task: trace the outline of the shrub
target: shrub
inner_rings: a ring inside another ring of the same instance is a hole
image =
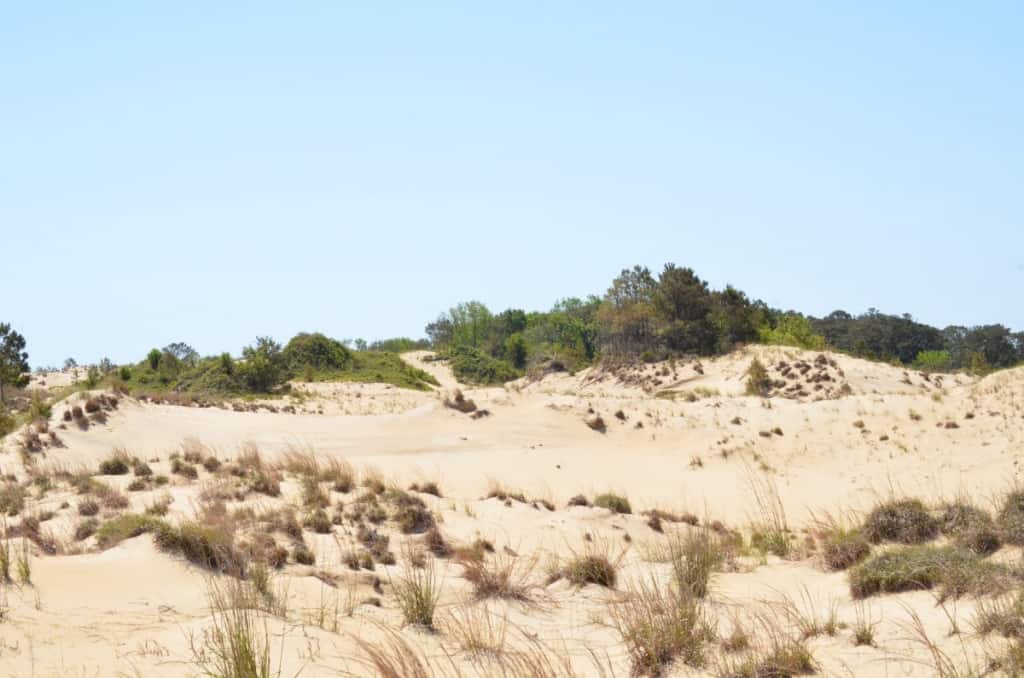
[[[183,461],[176,457],[172,462],[171,469],[172,473],[176,474],[188,479],[194,479],[198,478],[198,472],[195,466]]]
[[[314,555],[305,544],[300,543],[294,546],[292,554],[293,559],[296,563],[311,566],[315,564],[315,557]]]
[[[330,519],[326,513],[322,508],[318,508],[307,516],[304,522],[304,526],[320,534],[329,534],[332,530],[332,524]]]
[[[1001,539],[993,520],[987,512],[970,504],[962,502],[946,504],[939,519],[940,528],[943,534],[952,538],[955,543],[982,555],[989,554],[999,549],[1001,545]]]
[[[82,541],[93,535],[97,530],[99,526],[99,521],[94,518],[87,518],[76,525],[74,533],[74,537],[76,541]]]
[[[292,374],[297,374],[307,367],[315,371],[338,370],[348,367],[354,361],[351,351],[341,343],[320,333],[300,333],[291,338],[282,351],[282,356],[286,365]]]
[[[871,549],[869,542],[859,530],[853,530],[835,529],[824,537],[822,548],[822,557],[827,567],[832,570],[844,570],[859,562],[869,554]]]
[[[450,363],[454,376],[462,383],[486,385],[498,385],[518,378],[519,374],[510,362],[493,358],[475,348],[464,346],[452,349],[449,353]]]
[[[1016,545],[1024,545],[1024,490],[1017,489],[1008,493],[997,516],[997,523],[1005,542]]]
[[[136,537],[144,533],[167,527],[162,521],[150,516],[135,514],[123,514],[101,524],[96,532],[97,545],[102,549],[108,549],[124,540]]]
[[[576,585],[595,584],[608,588],[614,588],[617,581],[617,573],[620,559],[611,557],[609,545],[596,545],[590,544],[583,553],[574,553],[559,573],[566,577],[569,581]]]
[[[99,475],[123,475],[128,473],[130,469],[129,461],[132,461],[124,455],[115,453],[113,456],[101,462],[99,466]]]
[[[203,636],[204,642],[202,648],[192,647],[196,664],[203,668],[203,675],[221,678],[270,678],[275,675],[271,667],[270,640],[266,626],[259,627],[257,612],[258,604],[253,599],[253,591],[248,583],[230,580],[222,583],[212,579],[208,583],[208,594],[212,616],[212,628]]]
[[[529,583],[529,578],[536,564],[536,559],[524,560],[506,553],[500,555],[496,554],[489,560],[482,554],[478,557],[460,558],[460,563],[464,568],[463,577],[472,584],[477,598],[499,598],[524,601],[529,600],[532,587]]]
[[[94,499],[87,499],[79,502],[77,509],[80,516],[94,516],[98,514],[100,506]]]
[[[922,502],[916,499],[895,499],[877,505],[866,517],[863,528],[864,535],[871,542],[876,543],[887,540],[908,544],[915,544],[934,538],[938,532],[938,521],[932,517]]]
[[[958,596],[967,593],[979,594],[996,592],[1009,583],[1009,573],[1004,566],[982,560],[978,555],[967,549],[951,546],[914,545],[894,549],[877,554],[850,570],[849,577],[851,595],[855,598],[862,598],[879,593],[889,593],[920,589],[928,589],[941,586],[943,596]]]
[[[746,394],[764,397],[767,397],[770,393],[773,383],[763,363],[759,359],[754,358],[747,369]]]
[[[585,420],[586,425],[591,429],[600,433],[605,433],[607,430],[607,425],[604,419],[599,415],[595,415]]]
[[[597,496],[593,503],[594,506],[608,509],[616,513],[623,514],[631,514],[632,512],[630,503],[627,498],[613,493],[605,493]]]
[[[407,534],[412,533],[421,533],[434,526],[434,517],[420,498],[400,490],[392,490],[388,498],[396,507],[393,517],[402,532]]]
[[[0,513],[10,516],[17,516],[24,508],[24,504],[27,492],[23,486],[15,482],[2,482],[0,485]]]
[[[225,526],[205,524],[195,521],[187,521],[176,527],[148,518],[156,524],[156,542],[158,547],[165,551],[181,553],[187,560],[203,568],[240,577],[245,575],[245,558],[236,547],[230,530]]]
[[[443,403],[447,408],[454,409],[463,413],[470,413],[475,411],[477,407],[474,401],[466,398],[460,389],[455,389],[452,395],[444,398]]]

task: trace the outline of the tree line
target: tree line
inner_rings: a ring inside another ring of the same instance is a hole
[[[916,321],[909,315],[886,315],[873,308],[858,316],[839,310],[821,318],[774,308],[731,286],[715,291],[691,269],[668,263],[657,275],[641,265],[621,271],[602,296],[562,299],[548,312],[528,312],[515,308],[493,313],[479,301],[460,302],[424,328],[432,347],[449,360],[459,380],[480,383],[501,383],[531,370],[575,370],[601,360],[607,362],[652,362],[672,357],[721,355],[747,342],[786,345],[815,350],[831,349],[860,357],[935,371],[968,370],[978,373],[1024,363],[1024,332],[1014,333],[1003,325],[933,327]]]

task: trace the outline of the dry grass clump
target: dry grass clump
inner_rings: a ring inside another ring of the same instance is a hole
[[[478,557],[460,558],[459,562],[463,568],[463,577],[473,585],[475,594],[478,599],[495,598],[523,601],[530,600],[535,586],[529,582],[537,563],[537,557],[523,558],[507,553],[500,553],[488,558],[484,556]]]
[[[588,584],[594,584],[608,588],[615,588],[618,577],[618,572],[626,551],[616,549],[611,541],[600,539],[591,539],[585,543],[584,549],[580,552],[573,550],[571,555],[556,572],[552,572],[551,579],[563,577],[579,587]]]
[[[396,507],[392,517],[404,534],[425,532],[436,524],[433,515],[420,498],[398,489],[391,489],[385,495],[385,499]]]
[[[99,464],[99,475],[124,475],[128,473],[135,462],[134,458],[123,448],[116,448],[109,457]]]
[[[178,475],[190,480],[198,479],[198,471],[195,466],[179,457],[173,457],[171,465],[171,473]]]
[[[357,539],[369,553],[374,561],[386,565],[394,564],[396,561],[394,554],[389,550],[390,539],[387,534],[380,532],[374,528],[368,528],[364,526],[360,526],[356,534]]]
[[[427,530],[424,536],[424,544],[428,551],[435,556],[441,558],[445,558],[451,556],[453,551],[446,539],[436,525]]]
[[[458,644],[461,650],[475,656],[481,655],[498,658],[507,651],[509,625],[507,617],[494,614],[484,605],[459,605],[445,614],[441,626],[442,630]]]
[[[872,542],[893,541],[905,544],[917,544],[932,539],[938,534],[939,524],[920,500],[909,498],[905,499],[894,499],[880,503],[866,517],[862,528],[865,537]]]
[[[612,493],[604,493],[597,496],[594,500],[593,505],[597,507],[609,509],[615,513],[624,514],[632,514],[631,506],[629,501],[626,497]]]
[[[392,582],[395,596],[405,623],[432,630],[434,622],[434,613],[441,594],[441,583],[436,572],[433,560],[427,559],[422,567],[406,566],[398,579]]]
[[[127,539],[136,537],[147,532],[151,532],[163,527],[168,527],[164,522],[151,516],[130,513],[117,516],[103,523],[96,529],[95,534],[97,546],[104,551]]]
[[[265,623],[261,622],[258,610],[259,605],[252,587],[242,581],[209,579],[208,584],[208,596],[211,614],[211,626],[203,632],[201,646],[193,638],[191,647],[194,661],[202,670],[204,675],[213,678],[268,678],[272,676],[269,635]]]
[[[431,495],[440,498],[444,497],[443,496],[437,482],[433,481],[429,481],[422,483],[412,483],[409,488],[409,491],[414,492],[418,492]]]
[[[567,503],[567,507],[577,506],[590,507],[591,505],[589,500],[582,494],[578,494],[569,499]]]
[[[704,645],[715,637],[714,625],[707,618],[700,600],[686,589],[666,588],[653,578],[649,581],[641,580],[630,586],[624,597],[610,605],[611,624],[620,634],[629,654],[634,675],[660,676],[667,667],[678,658],[687,665],[698,667],[704,664]]]
[[[181,553],[187,560],[203,568],[239,577],[245,577],[247,563],[245,557],[236,547],[230,525],[218,521],[213,523],[205,520],[187,521],[176,527],[158,521],[156,528],[156,545],[163,550]]]
[[[474,401],[466,398],[460,389],[455,389],[451,394],[444,396],[443,403],[445,407],[456,410],[463,413],[471,413],[475,411],[477,407]]]
[[[952,539],[957,545],[967,548],[981,555],[993,553],[1001,547],[1002,539],[991,516],[985,511],[965,501],[958,501],[944,505],[939,519],[940,531]]]
[[[827,568],[834,571],[844,570],[854,565],[867,557],[871,550],[871,545],[860,529],[849,529],[837,524],[832,524],[818,534],[818,538],[821,544],[821,558]]]
[[[16,516],[24,509],[25,501],[27,494],[25,487],[17,482],[11,481],[0,483],[0,513],[9,516]]]
[[[87,518],[81,521],[75,526],[74,535],[74,539],[77,541],[82,541],[95,534],[100,525],[99,521],[95,518]]]
[[[1005,565],[984,560],[975,553],[967,549],[954,546],[915,545],[898,548],[877,554],[850,570],[849,577],[851,595],[855,598],[862,598],[881,593],[889,593],[938,587],[942,598],[1000,593],[1010,587],[1018,577]]]
[[[754,358],[751,362],[746,372],[747,378],[745,389],[746,394],[755,396],[768,397],[774,384],[764,364],[758,359]]]
[[[485,499],[496,498],[507,503],[514,501],[521,503],[527,503],[527,499],[522,491],[512,489],[505,486],[495,479],[490,479]]]
[[[996,518],[997,524],[1005,541],[1014,545],[1024,545],[1024,489],[1012,489],[1006,496]]]
[[[331,520],[322,508],[318,508],[310,513],[303,522],[303,526],[319,534],[328,534],[332,532],[333,525]]]
[[[721,540],[718,536],[707,529],[695,529],[680,535],[674,535],[669,542],[669,553],[672,570],[672,583],[679,594],[701,599],[705,598],[708,592],[712,573],[721,567],[726,557],[726,552]]]
[[[82,516],[94,516],[98,514],[100,509],[98,502],[93,499],[89,498],[79,502],[77,506],[78,514]]]
[[[1000,596],[988,599],[979,599],[974,620],[974,628],[977,633],[982,634],[997,633],[1007,638],[1018,640],[1024,640],[1024,592],[1017,592],[1016,594]]]
[[[607,432],[607,424],[603,418],[599,415],[596,414],[585,419],[585,422],[588,427],[593,430],[603,434]]]
[[[747,483],[757,511],[751,521],[751,547],[766,553],[772,553],[781,557],[788,555],[791,549],[790,534],[783,503],[775,480],[767,474],[760,474],[748,467],[747,472]]]

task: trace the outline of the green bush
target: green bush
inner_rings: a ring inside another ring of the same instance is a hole
[[[928,371],[944,372],[949,370],[952,365],[952,359],[949,351],[941,350],[928,350],[919,352],[916,357],[913,364],[918,369]]]
[[[970,550],[954,546],[915,545],[897,548],[877,554],[850,570],[849,578],[851,595],[855,598],[862,598],[876,594],[931,588],[939,586],[943,597],[956,597],[966,594],[982,595],[1000,592],[1012,585],[1014,580],[1008,568],[1001,564],[986,561]]]
[[[884,502],[875,507],[865,519],[863,531],[868,540],[874,543],[888,540],[908,544],[919,543],[933,538],[937,535],[939,527],[938,522],[928,511],[922,502],[916,499],[903,499]]]
[[[297,374],[304,368],[311,368],[316,371],[335,370],[343,369],[351,365],[353,359],[351,351],[341,343],[320,333],[301,333],[294,336],[285,347],[282,354],[284,361],[291,373]]]
[[[594,506],[608,509],[616,513],[623,514],[632,514],[631,507],[629,500],[625,497],[611,493],[604,493],[595,498],[593,504]]]
[[[97,544],[102,550],[114,546],[124,540],[136,537],[144,533],[168,527],[163,521],[151,516],[136,514],[122,514],[103,523],[95,532]]]
[[[1024,490],[1014,490],[1007,494],[997,517],[997,523],[1004,540],[1008,543],[1015,545],[1024,545]]]
[[[519,374],[509,362],[493,358],[477,349],[469,347],[459,347],[450,351],[449,355],[451,367],[454,375],[460,382],[468,384],[491,385],[498,385],[519,378]]]

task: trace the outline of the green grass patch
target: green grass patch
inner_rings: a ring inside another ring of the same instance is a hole
[[[999,593],[1006,590],[1019,578],[1019,574],[1003,564],[985,560],[969,549],[953,546],[916,545],[897,548],[877,554],[850,570],[849,578],[851,595],[855,598],[863,598],[878,594],[927,589],[939,587],[942,598]]]

